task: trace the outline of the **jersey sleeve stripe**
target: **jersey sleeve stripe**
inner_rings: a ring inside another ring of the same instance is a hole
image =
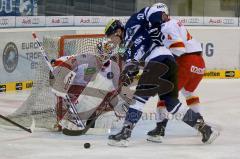
[[[67,68],[70,70],[72,70],[72,67],[68,64],[62,61],[56,61],[54,65],[55,66],[59,66]]]
[[[185,48],[185,46],[183,42],[177,42],[172,44],[168,47],[171,48]]]

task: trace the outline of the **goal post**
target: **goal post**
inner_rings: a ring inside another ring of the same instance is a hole
[[[63,118],[64,111],[63,107],[64,101],[60,98],[55,96],[51,89],[51,84],[49,78],[49,69],[46,63],[41,59],[35,72],[35,78],[33,81],[33,87],[28,98],[24,102],[16,111],[8,116],[11,119],[29,128],[32,122],[32,118],[35,118],[35,127],[46,128],[52,130],[59,130],[58,122]],[[80,34],[76,35],[65,35],[58,37],[43,37],[43,46],[47,55],[50,60],[58,58],[62,56],[66,56],[76,54],[96,54],[96,45],[100,42],[105,38],[104,34]],[[118,64],[120,69],[122,68],[121,64],[121,60],[117,59]],[[0,124],[8,124],[1,121],[0,120]]]
[[[104,38],[104,34],[77,34],[75,35],[64,35],[60,37],[59,42],[59,57],[67,55],[69,55],[69,53],[71,53],[64,50],[68,48],[72,45],[67,44],[70,42],[67,42],[73,40],[77,42],[76,43],[77,48],[81,49],[80,52],[83,53],[85,51],[90,51],[88,50],[95,51],[94,44],[98,44],[96,43],[99,42]],[[85,47],[90,47],[86,49]]]

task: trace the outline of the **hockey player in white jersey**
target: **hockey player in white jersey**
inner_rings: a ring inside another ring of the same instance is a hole
[[[55,78],[51,80],[52,86],[56,94],[63,92],[68,94],[72,103],[73,103],[76,108],[77,114],[69,113],[66,108],[64,113],[67,115],[60,117],[65,119],[60,123],[64,128],[63,133],[67,135],[81,135],[86,132],[88,128],[92,125],[99,115],[109,111],[115,110],[116,115],[122,116],[124,115],[127,104],[122,100],[120,96],[116,96],[119,94],[119,81],[120,72],[119,65],[113,60],[111,60],[113,56],[109,50],[112,50],[111,44],[103,41],[97,45],[96,54],[83,54],[68,56],[64,56],[51,62],[54,67],[53,74]],[[73,117],[78,115],[82,121],[86,124],[84,130],[82,131],[83,128],[79,127],[76,122],[76,118]],[[70,75],[72,76],[71,72],[75,72],[75,74],[72,78],[71,82],[68,81]],[[68,105],[69,100],[63,104]],[[111,102],[114,98],[115,102]],[[94,122],[87,123],[92,120]]]
[[[154,39],[154,44],[151,36],[156,35],[154,31],[159,31],[158,28],[153,28],[160,26],[162,22],[158,19],[163,16],[162,8],[156,6],[154,7],[148,7],[143,9],[139,12],[131,16],[124,28],[119,20],[114,20],[109,22],[105,29],[105,34],[115,42],[123,47],[121,50],[125,50],[123,54],[126,62],[125,71],[128,76],[132,76],[136,75],[138,64],[142,62],[145,62],[143,74],[141,76],[134,95],[135,103],[131,104],[128,110],[122,130],[117,134],[109,136],[109,145],[118,146],[128,146],[128,140],[131,136],[131,133],[135,125],[139,120],[142,114],[142,110],[145,103],[149,98],[151,96],[158,94],[165,102],[168,111],[173,114],[180,113],[182,121],[192,127],[196,128],[202,135],[202,142],[206,143],[210,143],[219,135],[212,131],[211,127],[205,123],[200,113],[196,113],[178,101],[178,93],[176,77],[177,67],[175,60],[171,52],[162,45],[161,40],[163,39]],[[160,31],[157,35],[161,35]],[[156,43],[155,40],[159,40]]]
[[[198,113],[200,112],[199,97],[194,94],[194,92],[197,87],[202,79],[204,74],[205,66],[204,60],[202,56],[202,48],[200,43],[192,37],[184,25],[179,21],[169,17],[169,13],[168,9],[166,5],[162,3],[158,3],[153,6],[165,6],[164,9],[163,22],[164,22],[161,26],[161,31],[164,35],[166,37],[163,42],[166,47],[170,49],[170,50],[174,55],[176,59],[178,66],[178,90],[183,94],[186,99],[187,104],[194,112]],[[148,133],[149,137],[149,140],[157,142],[161,142],[161,136],[165,136],[165,129],[168,120],[166,118],[168,114],[166,108],[164,101],[159,101],[157,107],[157,124],[156,128]]]

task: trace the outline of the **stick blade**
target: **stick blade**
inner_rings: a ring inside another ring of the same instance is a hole
[[[35,128],[35,120],[32,116],[32,123],[30,127],[30,133],[33,133]]]

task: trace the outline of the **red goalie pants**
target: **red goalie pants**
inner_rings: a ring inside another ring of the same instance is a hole
[[[202,79],[204,74],[205,66],[204,60],[201,54],[201,52],[196,52],[198,53],[191,53],[185,54],[181,56],[176,59],[178,66],[178,90],[180,90],[183,88],[187,91],[192,92],[195,90]]]

